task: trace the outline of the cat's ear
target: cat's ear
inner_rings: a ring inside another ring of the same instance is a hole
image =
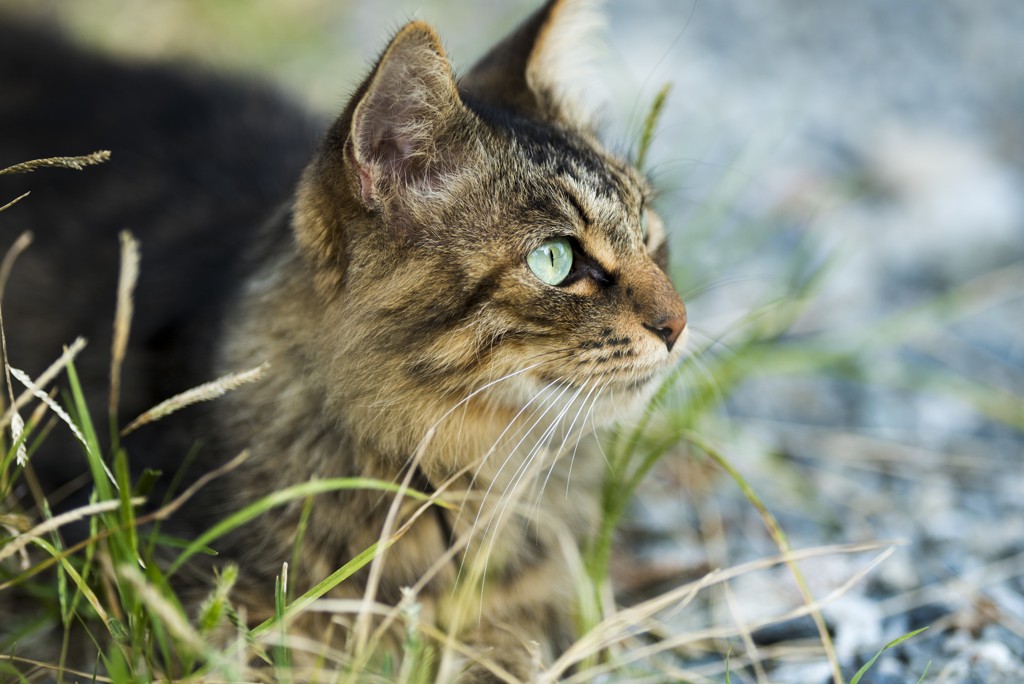
[[[358,177],[360,197],[367,206],[385,203],[406,192],[435,191],[458,153],[454,148],[458,137],[451,134],[465,114],[448,59],[437,36],[431,28],[422,22],[411,22],[396,34],[357,96],[357,104],[352,112],[346,153]]]
[[[477,122],[461,102],[449,62],[435,32],[423,22],[411,22],[396,34],[367,78],[363,81],[339,118],[331,125],[300,182],[293,211],[293,223],[299,245],[306,256],[319,266],[318,284],[326,292],[334,292],[347,270],[348,248],[357,228],[370,224],[361,220],[367,209],[378,217],[390,237],[399,242],[416,239],[420,213],[459,194],[456,186],[474,161],[473,127]]]
[[[592,35],[605,24],[594,0],[550,0],[488,52],[459,82],[459,89],[470,97],[513,108],[546,120],[557,120],[566,116],[576,119],[584,118],[578,107],[576,88],[581,77],[581,69],[592,56]]]

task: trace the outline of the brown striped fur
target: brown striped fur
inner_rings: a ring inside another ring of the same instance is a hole
[[[202,329],[218,331],[213,358],[196,366],[209,376],[271,363],[265,378],[218,401],[201,424],[214,452],[226,456],[251,448],[249,461],[208,488],[190,511],[196,529],[282,487],[319,478],[363,476],[402,481],[418,448],[426,445],[411,485],[429,494],[443,488],[454,509],[431,508],[388,552],[376,600],[393,605],[422,578],[422,614],[524,680],[574,639],[577,549],[594,533],[603,464],[586,435],[643,407],[666,370],[677,361],[685,345],[685,308],[665,273],[665,231],[648,207],[652,189],[633,165],[605,150],[569,95],[562,70],[574,25],[588,22],[585,2],[551,0],[457,81],[435,32],[420,21],[408,24],[397,33],[339,118],[331,125],[299,182],[293,199],[256,233],[235,292]],[[305,591],[378,540],[392,499],[376,491],[341,491],[316,497],[293,577],[297,591]],[[254,625],[274,614],[273,580],[292,556],[302,500],[273,511],[217,543],[220,561],[237,561],[242,573],[232,598]],[[560,286],[543,284],[525,263],[530,251],[553,236],[571,239],[575,269]],[[198,560],[178,574],[186,602],[197,603],[209,589],[209,574]],[[332,590],[331,597],[362,598],[368,576],[365,568]],[[296,624],[296,632],[321,640],[328,618],[309,613]],[[463,675],[464,681],[487,681],[487,670],[477,667]],[[397,524],[401,525],[418,507],[406,501]],[[143,235],[143,278],[147,273],[147,236]]]
[[[655,219],[646,244],[640,228],[651,189],[630,163],[609,154],[564,103],[559,86],[536,64],[554,61],[544,53],[553,22],[572,13],[556,0],[540,10],[457,82],[437,38],[428,26],[415,21],[399,31],[346,110],[330,129],[300,184],[291,216],[298,251],[285,250],[261,264],[234,313],[223,359],[225,371],[271,362],[270,380],[238,392],[220,408],[223,421],[235,427],[237,446],[250,445],[255,453],[235,483],[238,506],[279,486],[319,477],[366,475],[397,480],[430,429],[437,430],[420,465],[429,492],[466,467],[451,488],[465,493],[462,512],[426,516],[390,551],[379,598],[392,604],[462,535],[474,535],[468,551],[443,568],[420,596],[443,626],[462,621],[455,635],[470,638],[517,676],[530,676],[530,641],[539,641],[547,661],[571,638],[575,587],[562,539],[584,541],[593,531],[600,466],[590,453],[573,452],[579,436],[643,405],[660,376],[681,354],[683,340],[669,347],[653,329],[686,316],[684,306],[654,257],[664,258],[664,236]],[[318,498],[299,570],[311,584],[378,539],[388,500],[375,493]],[[561,288],[544,284],[525,266],[526,255],[548,237],[573,237],[580,276]],[[298,509],[261,527],[268,540],[242,559],[263,592],[290,549]],[[467,618],[450,592],[461,563],[471,566],[485,556],[489,565],[483,598]],[[363,576],[337,589],[337,595],[361,597]],[[272,606],[268,601],[250,611],[256,621],[269,615]]]

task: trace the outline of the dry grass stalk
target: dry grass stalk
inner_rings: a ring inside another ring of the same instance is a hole
[[[11,531],[12,536],[16,536],[26,531],[31,528],[31,524],[27,515],[20,513],[5,513],[0,515],[0,525]]]
[[[0,266],[0,301],[2,301],[3,293],[14,263],[17,258],[32,241],[32,235],[29,230],[21,234],[8,250]],[[3,325],[2,314],[0,312],[0,344],[2,348],[5,376],[12,408],[15,403],[11,381],[7,356],[6,341]],[[25,424],[15,408],[11,418],[11,430],[13,442],[17,443],[23,437]],[[17,465],[24,466],[27,462],[27,450],[24,444],[20,444],[16,455]],[[2,208],[7,209],[13,202]],[[0,393],[0,402],[4,401]]]
[[[33,239],[33,235],[31,231],[24,231],[15,241],[8,250],[0,266],[0,301],[2,299],[11,270],[15,261],[20,255],[31,243]],[[15,202],[12,202],[4,207],[5,208]]]
[[[739,629],[744,646],[755,672],[755,676],[758,684],[767,684],[768,680],[763,665],[761,656],[752,636],[751,632],[746,623],[742,620],[736,600],[728,582],[724,582],[722,586],[729,609],[734,621]]]
[[[445,553],[438,557],[428,570],[423,574],[414,586],[408,589],[409,600],[413,600],[441,570],[449,564],[471,541],[472,530],[461,535],[451,543]],[[431,497],[418,508],[393,535],[392,539],[398,539],[407,532],[421,515],[442,501],[441,497],[451,485],[477,465],[471,462],[452,475],[438,487]],[[396,619],[400,617],[402,609],[402,603],[390,608],[388,615],[380,622],[371,639],[368,651],[373,652]]]
[[[120,274],[117,292],[117,304],[114,322],[114,332],[111,359],[111,381],[109,403],[109,415],[115,418],[119,401],[122,365],[126,352],[133,313],[133,293],[139,273],[139,243],[128,230],[120,232],[121,252]]]
[[[738,471],[733,467],[723,453],[698,434],[687,430],[683,437],[703,451],[732,477],[746,497],[759,513],[769,533],[779,550],[785,554],[792,551],[789,541],[775,517]],[[811,616],[816,626],[832,670],[833,681],[837,684],[844,684],[840,666],[824,619],[818,611],[812,611]],[[814,598],[796,561],[788,561],[787,563],[805,603],[810,604],[814,603]]]
[[[6,339],[3,325],[2,312],[0,312],[0,349],[2,353],[6,384],[11,403],[11,432],[12,440],[16,442],[23,437],[25,424],[23,420],[17,411],[13,394],[13,387],[11,381],[11,371],[7,356]],[[20,448],[17,456],[19,465],[23,465],[27,460],[27,452],[23,454]]]
[[[218,398],[242,385],[259,380],[270,366],[269,362],[265,362],[258,367],[247,371],[229,374],[210,382],[200,385],[168,399],[140,415],[121,431],[122,437],[128,434],[141,426],[160,419],[192,404],[207,401]]]
[[[88,166],[100,164],[108,160],[111,154],[109,150],[101,150],[84,156],[58,157],[33,160],[2,169],[0,169],[0,175],[23,173],[28,173],[40,168],[53,167],[81,170]]]
[[[373,602],[369,606],[361,599],[321,598],[314,601],[304,608],[304,612],[320,612],[344,614],[349,613],[354,614],[364,610],[378,616],[388,616],[394,607],[389,605]]]
[[[82,681],[91,681],[100,682],[106,684],[114,681],[110,678],[97,674],[83,672],[52,664],[7,654],[0,654],[0,659],[4,660],[8,662],[21,663],[32,665],[38,670],[58,670],[62,672],[84,678]]]
[[[97,514],[117,509],[122,505],[120,501],[113,500],[101,502],[80,507],[49,519],[13,539],[0,549],[0,561],[16,553],[34,539],[38,538],[51,531],[69,523]],[[132,505],[142,505],[145,501],[144,497],[131,498]]]
[[[282,647],[289,648],[294,653],[299,652],[311,654],[323,658],[325,663],[329,661],[342,665],[347,664],[347,656],[341,651],[329,648],[325,650],[324,643],[319,640],[305,637],[294,634],[282,634],[279,630],[262,635],[259,639],[259,645],[265,649],[269,647]],[[293,663],[290,670],[291,682],[324,682],[325,680],[308,676],[315,669]],[[394,684],[393,680],[381,679],[382,683]],[[208,679],[203,681],[208,684]]]
[[[442,644],[447,648],[457,652],[475,664],[481,665],[497,678],[508,684],[523,684],[520,680],[492,660],[471,647],[443,632],[428,622],[420,622],[419,627],[425,636]]]
[[[31,562],[26,548],[22,547],[19,551],[20,563],[19,569],[23,572],[27,571],[31,566]],[[20,533],[17,527],[0,522],[0,527],[13,537],[17,536]],[[8,517],[6,516],[0,516],[1,517]]]
[[[53,379],[86,345],[85,339],[79,336],[70,347],[66,347],[61,356],[32,383],[39,389],[49,384]],[[14,402],[12,406],[8,408],[0,419],[0,429],[6,427],[11,421],[16,411],[30,401],[36,395],[27,388]]]
[[[18,369],[8,366],[9,372],[25,386],[34,395],[43,402],[48,405],[51,410],[66,423],[82,444],[88,449],[88,444],[83,434],[71,418],[58,403],[31,380],[26,373]],[[116,479],[105,462],[101,458],[100,463],[115,489],[119,489]],[[14,425],[14,420],[21,421],[20,416],[15,412],[12,422],[12,433]]]
[[[28,375],[19,369],[15,368],[9,367],[9,372],[17,379],[33,394],[41,401],[48,405],[50,409],[68,425],[77,438],[81,441],[83,445],[88,446],[84,436],[78,427],[71,418],[60,405],[55,402],[50,396],[34,383]],[[17,416],[16,420],[20,421],[20,416]]]
[[[157,520],[164,520],[177,510],[200,489],[212,480],[237,467],[249,457],[249,451],[245,450],[229,462],[206,474],[202,477],[172,502],[156,511],[136,518],[133,524],[137,526],[144,525]],[[66,563],[66,559],[90,545],[101,541],[121,528],[114,528],[100,531],[95,535],[63,550],[60,554],[40,563],[36,566],[39,571],[56,563]],[[0,592],[16,584],[16,580],[0,583]],[[106,614],[102,612],[101,616],[106,623]],[[64,566],[69,567],[74,571],[73,566]],[[83,592],[89,589],[85,587]]]
[[[570,647],[538,682],[556,681],[571,666],[608,647],[626,635],[632,635],[646,620],[660,611],[683,601],[691,600],[698,591],[748,573],[766,569],[778,565],[836,553],[861,553],[887,547],[885,551],[840,587],[824,599],[800,606],[780,617],[766,619],[746,626],[751,631],[767,625],[809,614],[844,594],[868,572],[894,552],[895,547],[906,542],[883,541],[870,543],[828,546],[786,553],[711,572],[703,578],[685,584],[663,594],[621,611],[604,620]],[[697,640],[709,638],[729,638],[741,632],[737,627],[708,629],[667,638],[644,649],[630,652],[628,661],[632,662]]]
[[[951,602],[956,600],[956,596],[945,583],[935,583],[913,589],[879,601],[875,603],[886,617],[904,613],[915,608],[938,602]],[[979,591],[984,588],[1024,576],[1024,552],[968,571],[959,576],[960,581],[967,584],[961,585]]]
[[[24,194],[18,197],[4,205],[0,208],[0,212],[1,212],[9,208],[21,200],[28,196],[31,192],[25,192]]]
[[[49,402],[40,402],[30,415],[29,424],[36,426],[40,425],[44,416],[49,408]],[[52,399],[57,395],[57,388],[53,387],[47,395]]]
[[[250,451],[245,449],[230,461],[203,475],[181,494],[171,502],[154,512],[136,520],[136,524],[142,524],[157,520],[164,520],[176,511],[196,493],[209,482],[234,469],[243,463],[250,456]]]
[[[28,460],[27,449],[23,440],[25,425],[24,421],[16,411],[12,417],[11,427],[12,439],[15,443],[21,442],[18,446],[16,454],[16,465],[21,466],[26,465]]]
[[[677,635],[663,641],[630,651],[617,661],[603,663],[597,666],[581,671],[563,680],[567,684],[574,682],[588,682],[600,675],[632,662],[647,661],[665,651],[675,649],[688,643],[708,639],[732,639],[742,632],[740,627],[713,627],[706,629]],[[782,615],[759,620],[743,625],[742,629],[746,629],[752,632],[770,625],[784,622],[818,612],[823,608],[845,594],[866,575],[895,551],[895,547],[890,547],[856,573],[846,582],[822,599],[801,605]],[[792,554],[786,554],[791,557],[776,557],[782,562],[795,561]],[[731,572],[731,569],[720,573],[719,578]]]

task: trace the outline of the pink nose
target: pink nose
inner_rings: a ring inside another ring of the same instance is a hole
[[[644,325],[645,327],[653,332],[665,341],[668,350],[670,353],[676,341],[686,327],[687,319],[685,311],[680,315],[662,320],[652,326]]]

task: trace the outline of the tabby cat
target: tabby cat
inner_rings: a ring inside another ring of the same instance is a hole
[[[38,239],[16,265],[3,304],[12,364],[36,373],[79,332],[94,336],[81,364],[99,415],[104,412],[117,230],[130,226],[140,239],[144,256],[121,411],[131,415],[201,380],[270,363],[264,378],[200,409],[194,407],[130,435],[125,446],[140,465],[157,464],[170,471],[200,432],[199,473],[248,448],[248,460],[204,489],[175,522],[176,534],[194,534],[224,515],[285,486],[317,479],[361,476],[399,482],[450,503],[448,508],[403,499],[389,529],[412,525],[387,552],[374,596],[382,604],[397,605],[412,586],[424,617],[474,648],[491,663],[464,671],[460,681],[492,681],[494,665],[526,681],[574,640],[575,555],[594,530],[602,462],[585,435],[642,406],[684,348],[686,308],[665,274],[665,231],[649,208],[650,184],[629,162],[606,151],[567,92],[562,65],[589,10],[576,0],[551,0],[457,80],[436,34],[420,21],[402,27],[317,146],[290,199],[271,210],[308,147],[314,123],[259,89],[151,67],[121,67],[22,32],[0,33],[0,164],[96,147],[112,149],[112,163],[82,175],[35,174],[2,187],[5,193],[31,187],[35,196],[0,217],[6,244],[31,225]],[[343,490],[316,496],[291,579],[301,593],[378,541],[395,498],[378,490]],[[231,597],[254,626],[274,614],[274,580],[291,557],[304,503],[298,499],[212,544],[241,573]],[[59,437],[36,461],[46,487],[75,475]],[[196,604],[210,589],[209,559],[204,557],[177,573],[183,598]],[[362,598],[371,577],[366,567],[331,590],[329,597]],[[330,616],[308,612],[297,619],[294,632],[321,640]]]

